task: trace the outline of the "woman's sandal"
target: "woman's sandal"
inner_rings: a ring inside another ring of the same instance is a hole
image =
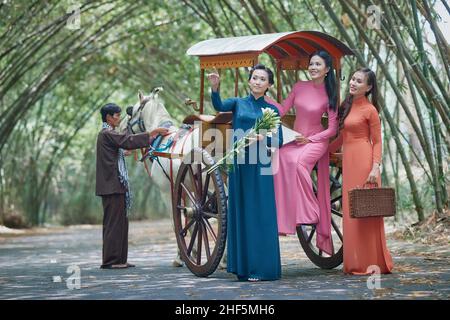
[[[251,282],[255,282],[262,281],[258,278],[248,278],[248,281]]]

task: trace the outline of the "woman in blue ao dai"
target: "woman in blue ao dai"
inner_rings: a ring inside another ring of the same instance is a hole
[[[267,151],[272,147],[280,147],[282,143],[282,134],[280,126],[278,132],[271,137],[258,136],[258,141],[246,147],[245,151],[234,158],[233,168],[229,173],[229,183],[227,230],[227,271],[236,275],[240,281],[277,280],[281,275],[281,269],[276,210],[270,152]],[[233,141],[237,141],[243,134],[254,126],[257,119],[261,117],[263,108],[271,108],[279,115],[278,108],[265,101],[264,96],[269,87],[273,84],[273,74],[271,70],[262,65],[256,65],[250,72],[249,80],[250,94],[243,98],[236,97],[222,101],[218,89],[220,80],[218,74],[214,73],[208,75],[212,90],[211,97],[214,108],[220,112],[233,112]]]

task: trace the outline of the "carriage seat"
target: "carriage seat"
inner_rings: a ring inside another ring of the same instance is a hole
[[[186,117],[183,121],[183,123],[192,125],[196,121],[204,122],[210,124],[226,124],[231,123],[232,119],[232,112],[220,112],[215,115],[208,115],[204,114],[196,115],[190,115]]]

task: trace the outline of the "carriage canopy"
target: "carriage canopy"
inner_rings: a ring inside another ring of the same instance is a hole
[[[341,76],[341,58],[347,55],[354,55],[353,51],[342,42],[335,38],[324,33],[313,31],[292,31],[290,32],[276,33],[246,36],[212,39],[199,42],[188,49],[187,54],[199,57],[201,70],[200,113],[203,113],[204,79],[204,70],[211,68],[225,69],[232,68],[236,68],[235,85],[235,95],[237,95],[238,82],[238,73],[237,68],[242,67],[251,67],[258,63],[258,58],[261,53],[266,53],[275,60],[277,68],[277,98],[279,102],[281,98],[281,85],[280,70],[300,70],[307,69],[309,61],[310,54],[318,50],[326,50],[332,56],[337,75],[338,82]]]
[[[277,61],[282,63],[282,69],[305,69],[307,65],[309,55],[315,51],[323,49],[329,52],[335,60],[335,67],[340,70],[340,59],[346,55],[353,55],[353,51],[340,41],[326,34],[315,31],[295,31],[289,32],[255,35],[214,39],[202,41],[189,48],[187,52],[188,55],[199,56],[202,69],[212,67],[227,68],[253,66],[255,61],[262,52],[267,53]]]

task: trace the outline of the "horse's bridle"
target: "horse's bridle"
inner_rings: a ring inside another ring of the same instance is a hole
[[[140,105],[137,111],[139,114],[138,118],[133,122],[128,121],[127,128],[130,133],[135,134],[137,133],[133,130],[133,126],[137,123],[141,132],[145,132],[146,130],[146,128],[144,122],[142,118],[142,113],[143,109],[148,101],[149,101],[149,98],[145,98],[140,104]]]

